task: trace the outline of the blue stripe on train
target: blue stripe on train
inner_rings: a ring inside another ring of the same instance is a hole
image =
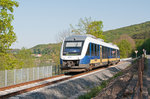
[[[85,57],[80,60],[80,64],[89,64],[91,59],[100,59],[100,56],[83,56]],[[60,57],[60,64],[62,64],[62,59]],[[109,56],[108,58],[111,59],[109,58],[113,58]],[[119,55],[118,58],[120,58]]]
[[[100,56],[86,56],[80,60],[80,64],[89,64],[91,59],[100,59]]]

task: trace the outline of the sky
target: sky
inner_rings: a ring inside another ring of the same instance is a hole
[[[80,18],[90,17],[94,20],[99,21],[103,21],[103,31],[105,31],[127,26],[135,24],[144,23],[142,22],[150,21],[150,0],[15,0],[19,2],[19,6],[18,8],[14,8],[14,18],[13,22],[14,30],[17,36],[17,41],[10,47],[13,48],[17,48],[21,49],[22,47],[29,48],[30,48],[39,44],[43,44],[56,43],[58,40],[59,33],[60,33],[70,28],[70,24],[74,25],[78,24]]]

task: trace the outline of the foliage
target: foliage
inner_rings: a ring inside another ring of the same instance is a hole
[[[119,72],[116,74],[111,78],[107,80],[102,82],[101,85],[97,86],[93,88],[87,93],[78,97],[78,99],[91,99],[91,98],[96,96],[98,93],[102,91],[102,89],[106,87],[109,83],[110,81],[111,83],[111,80],[116,78],[124,74],[122,73],[124,72]]]
[[[85,17],[84,19],[80,18],[79,21],[79,23],[78,24],[74,26],[71,24],[70,23],[70,28],[62,31],[63,32],[58,33],[57,38],[57,42],[59,43],[63,41],[66,37],[73,35],[80,35],[78,34],[82,35],[80,34],[86,34],[87,32],[88,25],[92,22],[91,18],[87,18]]]
[[[31,55],[32,53],[30,49],[28,49],[22,48],[15,56],[17,59],[21,64],[20,63],[20,68],[24,67],[22,68],[31,67],[35,66],[33,57]]]
[[[8,70],[16,68],[20,68],[21,64],[21,62],[20,62],[15,58],[13,54],[7,53],[0,53],[0,70],[4,70],[7,69]]]
[[[12,25],[11,24],[12,20],[14,20],[13,12],[14,10],[13,6],[14,7],[18,7],[19,3],[13,0],[0,0],[0,67],[1,71],[2,69],[6,69],[10,70],[8,69],[20,68],[21,61],[20,63],[13,54],[9,53],[9,48],[12,44],[13,43],[16,41],[16,34],[14,33],[14,29]]]
[[[89,92],[84,95],[79,96],[78,99],[91,99],[91,98],[96,96],[101,90],[107,86],[108,82],[109,81],[103,81],[101,84],[101,85],[91,89]]]
[[[123,40],[125,40],[129,42],[131,45],[133,50],[134,48],[135,50],[135,43],[134,39],[133,39],[129,36],[126,34],[122,34],[119,39],[114,40],[113,43],[117,44],[118,43]]]
[[[85,17],[84,19],[80,18],[78,24],[74,26],[72,25],[70,25],[71,29],[73,34],[86,34],[88,29],[88,27],[92,21],[91,17],[89,18]]]
[[[57,65],[59,65],[59,59],[60,53],[61,43],[56,43],[58,44],[44,44],[38,45],[32,48],[31,49],[32,53],[37,54],[40,54],[37,52],[41,51],[40,52],[41,55],[42,53],[42,57],[38,59],[35,60],[38,60],[43,63],[47,61],[47,60],[53,62]]]
[[[120,52],[120,58],[126,58],[130,56],[132,52],[132,48],[130,43],[126,40],[123,40],[118,43],[117,44],[118,48],[119,46]]]
[[[58,43],[63,42],[64,39],[69,36],[74,35],[76,35],[72,32],[71,31],[70,29],[66,29],[66,30],[61,31],[63,32],[58,33],[57,37],[57,41]]]
[[[133,40],[125,39],[126,40],[130,42],[132,47],[133,51],[132,49],[132,56],[135,57],[135,52],[133,50],[138,50],[138,52],[139,50],[138,55],[141,55],[142,54],[142,50],[144,47],[143,48],[143,44],[145,40],[145,39],[149,39],[150,37],[150,21],[145,22],[140,24],[137,24],[125,27],[124,27],[117,29],[106,31],[104,33],[105,36],[107,41],[112,42],[112,41],[115,42],[117,41],[118,44],[118,40],[119,41],[122,35],[126,35],[130,36]],[[133,47],[134,43],[132,42],[135,42],[135,47]],[[124,37],[122,37],[122,38],[126,38]]]
[[[18,7],[18,2],[17,2],[13,0],[0,0],[0,52],[2,52],[2,53],[7,51],[7,50],[11,45],[12,43],[16,41],[16,36],[13,30],[14,29],[12,25],[11,24],[12,20],[14,19],[13,14],[12,14],[14,10],[13,7],[15,7],[13,6]]]
[[[150,38],[150,21],[149,21],[147,22],[146,22],[139,24],[129,26],[125,27],[124,27],[117,29],[106,31],[104,33],[105,36],[107,41],[111,42],[116,39],[121,38],[119,37],[123,34],[126,34],[133,38],[135,40],[140,40],[148,38]]]
[[[138,47],[142,46],[143,42],[144,44],[145,39],[137,39],[135,40],[136,44],[136,48],[138,48]]]
[[[83,20],[82,17],[79,21],[79,22],[74,28],[73,25],[69,25],[71,26],[72,33],[75,34],[89,34],[93,35],[98,38],[104,39],[103,30],[102,32],[103,25],[102,21],[93,21],[90,16],[90,18],[86,18],[86,16]]]
[[[98,38],[104,39],[103,30],[102,31],[103,25],[102,21],[92,21],[88,26],[87,30],[87,34],[89,34],[93,35]]]
[[[139,52],[138,51],[138,55],[144,54],[143,53],[143,49],[145,49],[148,55],[149,53],[150,55],[150,38],[148,39],[146,39],[143,43],[142,45],[137,48]]]

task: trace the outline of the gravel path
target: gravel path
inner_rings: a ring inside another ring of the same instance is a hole
[[[121,64],[119,64],[113,67],[110,67],[106,69],[100,70],[94,73],[92,73],[79,77],[75,78],[65,81],[49,86],[35,90],[31,92],[26,93],[9,98],[10,99],[64,99],[68,98],[72,99],[78,97],[76,96],[81,95],[85,93],[91,88],[100,84],[103,80],[107,80],[108,79],[118,72],[124,69],[132,63],[128,62],[124,62]]]

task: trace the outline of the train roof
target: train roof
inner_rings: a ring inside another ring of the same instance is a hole
[[[105,40],[94,37],[96,36],[90,35],[73,35],[71,36],[70,36],[66,38],[65,37],[65,41],[83,41],[87,39],[91,40],[89,41],[94,43],[101,44],[102,46],[111,47],[109,48],[120,49],[117,47],[118,46],[111,43],[107,43],[103,41]]]
[[[70,36],[66,38],[65,37],[65,41],[73,41],[77,40],[78,41],[82,41],[86,39],[88,37],[85,35],[74,35]]]

